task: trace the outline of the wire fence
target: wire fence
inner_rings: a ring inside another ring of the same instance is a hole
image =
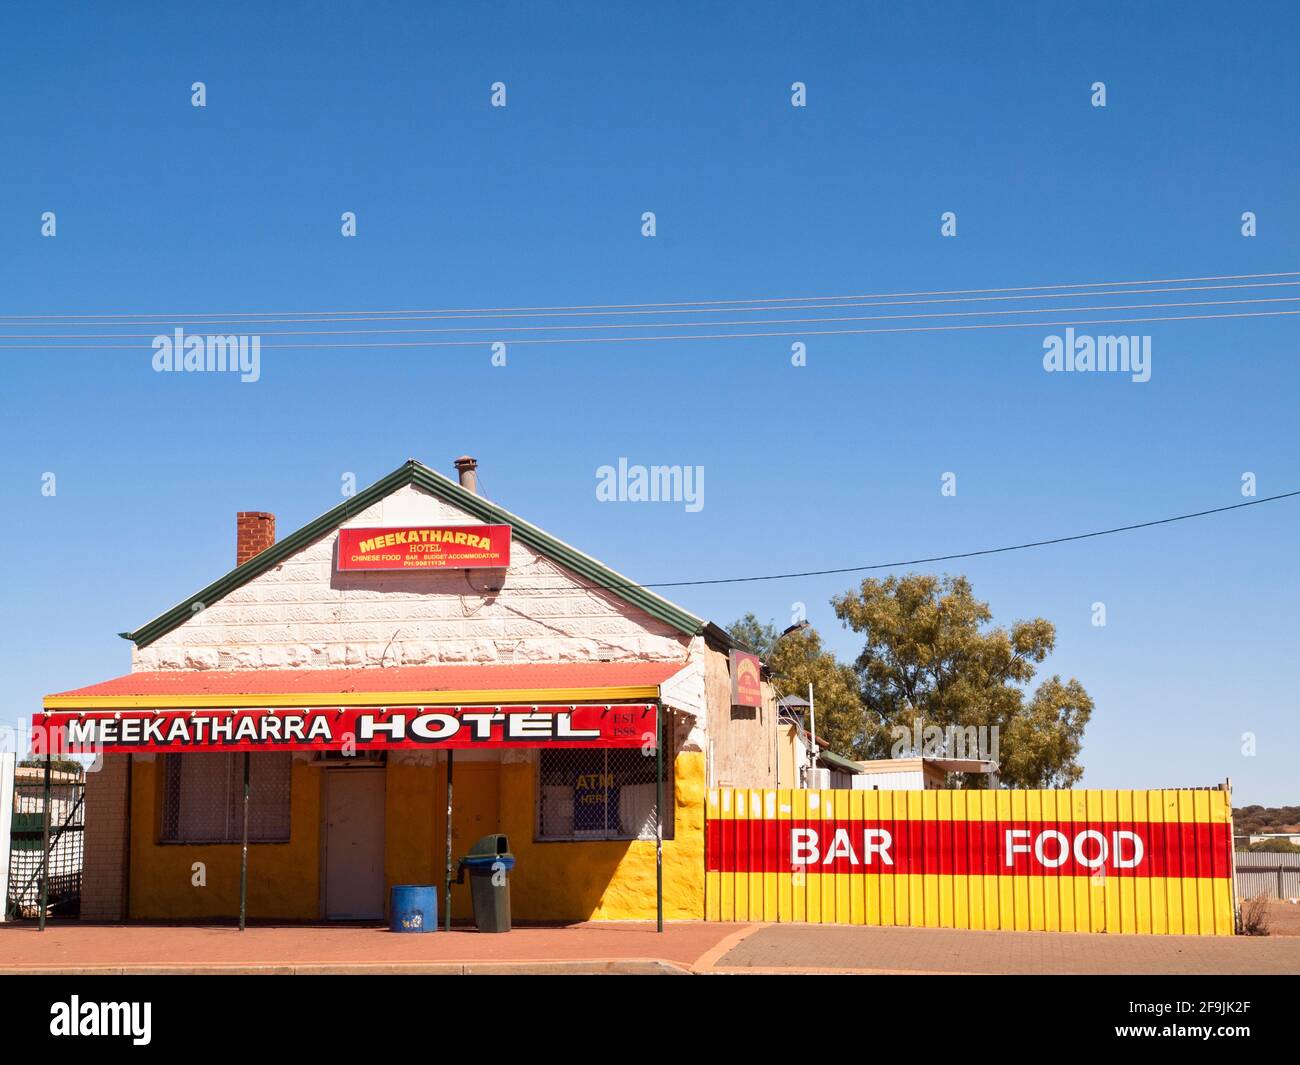
[[[56,771],[52,776],[50,792],[50,850],[46,910],[47,916],[78,916],[80,909],[84,842],[85,780],[79,774]],[[40,912],[42,859],[45,845],[45,797],[43,768],[19,767],[15,779],[6,914],[12,918],[37,918]]]

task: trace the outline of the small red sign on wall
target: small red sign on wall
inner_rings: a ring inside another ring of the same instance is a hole
[[[446,525],[435,526],[368,528],[344,528],[339,531],[337,567],[340,571],[444,569],[505,568],[509,565],[511,530],[510,525]]]
[[[757,656],[732,649],[730,656],[732,691],[732,706],[761,707],[762,703],[761,678],[761,661]]]

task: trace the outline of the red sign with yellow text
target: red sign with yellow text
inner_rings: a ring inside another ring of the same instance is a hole
[[[339,571],[505,568],[509,565],[511,530],[510,525],[446,525],[442,526],[405,526],[378,528],[343,528],[339,532],[337,566]]]
[[[761,672],[761,662],[758,656],[733,649],[730,655],[732,690],[732,706],[762,707]]]

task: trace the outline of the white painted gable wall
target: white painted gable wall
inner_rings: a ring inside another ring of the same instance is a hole
[[[133,671],[153,670],[326,668],[448,664],[611,661],[687,661],[691,639],[515,541],[505,582],[498,571],[334,573],[335,531],[223,598],[145,648],[133,650]],[[477,519],[409,484],[344,523],[351,527],[480,523]],[[701,641],[696,640],[692,659],[702,653]],[[501,584],[499,595],[486,591]]]

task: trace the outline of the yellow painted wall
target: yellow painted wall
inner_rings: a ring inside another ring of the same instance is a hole
[[[453,765],[453,816],[452,875],[454,879],[457,861],[477,839],[490,832],[511,831],[502,825],[499,813],[499,777],[502,767],[496,762],[467,761],[462,758]],[[442,884],[446,850],[445,787],[445,765],[440,763],[432,774],[437,801],[432,836],[428,843],[436,870],[432,883]],[[465,883],[453,887],[452,911],[455,919],[469,918],[471,911],[470,890],[467,876]],[[441,911],[444,899],[439,896],[439,920],[446,920]],[[516,843],[512,831],[512,846]]]
[[[655,845],[653,841],[534,842],[536,762],[457,762],[454,768],[453,864],[483,834],[506,831],[518,862],[511,879],[513,912],[515,920],[647,920],[655,917]],[[136,761],[132,779],[130,918],[135,919],[232,918],[238,911],[240,852],[239,845],[158,845],[162,802],[161,761]],[[296,760],[292,769],[290,843],[250,845],[248,912],[253,919],[317,920],[320,916],[321,777],[327,770]],[[442,883],[445,854],[445,766],[410,764],[395,760],[386,767],[385,889],[399,883]],[[704,919],[704,823],[705,757],[699,751],[678,754],[672,779],[675,790],[675,836],[663,842],[665,915],[667,919]],[[453,888],[453,915],[458,921],[471,915],[468,883]],[[207,887],[191,885],[191,865],[198,860],[207,864]]]
[[[501,766],[501,810],[518,862],[511,881],[514,915],[521,920],[647,920],[655,918],[655,845],[654,841],[581,842],[534,842],[535,764],[506,764]],[[703,753],[686,751],[676,756],[673,778],[675,786],[675,838],[663,841],[665,919],[704,919],[704,807],[705,769]]]
[[[777,788],[792,788],[799,787],[801,782],[800,771],[807,757],[802,754],[802,745],[798,742],[796,726],[792,723],[782,723],[777,725]]]
[[[162,803],[162,760],[133,760],[131,787],[131,864],[129,880],[129,916],[133,919],[229,918],[238,916],[241,851],[239,844],[182,845],[158,843]],[[292,762],[291,791],[291,831],[289,843],[252,843],[249,848],[248,912],[249,918],[316,919],[319,911],[320,771],[306,762]],[[193,885],[195,861],[206,864],[206,886]]]
[[[435,790],[434,770],[432,766],[390,761],[386,767],[385,804],[385,871],[386,889],[395,884],[425,884],[442,881],[441,865],[428,844],[434,833],[435,808],[444,799],[440,784]]]

